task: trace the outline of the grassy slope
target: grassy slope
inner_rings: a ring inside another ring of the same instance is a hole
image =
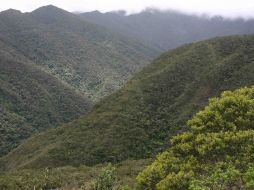
[[[9,169],[24,167],[35,167],[72,165],[87,164],[96,164],[102,162],[109,161],[116,162],[130,158],[143,158],[151,156],[158,152],[163,150],[168,146],[167,139],[171,136],[181,131],[186,130],[185,123],[193,114],[206,104],[209,97],[218,95],[223,90],[238,88],[244,86],[249,86],[254,84],[254,36],[236,36],[232,37],[218,38],[181,47],[163,54],[141,72],[134,77],[124,88],[106,98],[95,106],[87,115],[60,128],[45,132],[31,138],[1,160],[1,164]]]
[[[73,91],[55,78],[41,70],[32,62],[21,56],[10,47],[0,41],[0,106],[0,155],[1,156],[5,154],[17,146],[23,140],[28,137],[33,133],[57,126],[70,121],[78,117],[86,112],[90,106],[90,103],[88,99]]]
[[[84,21],[77,16],[68,12],[53,6],[46,6],[38,9],[30,13],[23,14],[14,10],[10,10],[0,13],[0,39],[6,43],[11,45],[16,51],[25,56],[44,68],[48,72],[52,74],[74,88],[85,94],[95,101],[117,89],[130,77],[144,66],[150,62],[153,57],[157,54],[156,50],[136,41],[114,33],[109,31],[105,28]]]
[[[0,173],[0,189],[33,189],[35,185],[36,189],[42,188],[46,183],[52,188],[71,189],[88,189],[92,185],[94,181],[98,176],[102,168],[106,166],[106,164],[101,164],[91,167],[83,165],[76,167],[67,166],[59,168],[50,168],[48,173],[48,179],[45,178],[45,169],[29,169],[17,171],[12,171],[4,173]],[[144,160],[129,160],[119,163],[115,165],[116,171],[117,180],[118,185],[127,185],[132,188],[134,188],[136,183],[135,179],[138,173],[142,171],[147,165],[151,163],[151,159],[146,159]]]

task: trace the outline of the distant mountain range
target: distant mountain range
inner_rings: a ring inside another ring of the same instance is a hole
[[[139,159],[153,156],[168,147],[170,137],[182,131],[187,130],[185,124],[188,119],[205,105],[210,97],[217,96],[224,90],[235,89],[244,86],[250,86],[254,84],[254,35],[248,36],[239,36],[219,38],[187,45],[167,52],[155,59],[153,63],[146,67],[131,80],[120,90],[104,99],[93,107],[89,113],[82,117],[70,123],[58,128],[34,136],[28,140],[1,160],[1,165],[8,169],[21,168],[37,168],[49,166],[56,167],[61,166],[72,165],[77,166],[81,164],[93,165],[98,163],[109,162],[117,162],[129,159]]]
[[[254,33],[254,20],[234,19],[228,19],[217,16],[218,17],[199,16],[191,15],[174,11],[161,11],[154,9],[148,9],[139,13],[128,15],[123,11],[102,13],[98,11],[83,13],[79,14],[84,20],[92,22],[136,39],[142,40],[147,43],[163,51],[165,51],[171,48],[175,48],[181,45],[206,39],[219,36],[242,34],[250,34]]]

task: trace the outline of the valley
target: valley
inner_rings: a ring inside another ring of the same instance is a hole
[[[181,13],[176,11],[162,11],[151,9],[128,15],[121,11],[102,13],[98,11],[82,13],[72,13],[52,5],[48,5],[26,13],[11,9],[0,12],[0,165],[0,189],[7,190],[25,189],[120,190],[150,190],[187,189],[194,190],[223,189],[252,189],[254,176],[252,155],[253,151],[254,95],[253,91],[254,77],[254,19],[230,19],[219,17],[207,17]]]

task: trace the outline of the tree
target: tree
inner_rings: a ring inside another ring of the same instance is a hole
[[[177,189],[220,189],[247,188],[247,186],[253,185],[253,180],[245,176],[253,176],[249,169],[254,162],[253,152],[254,154],[254,88],[243,88],[233,92],[229,91],[224,92],[220,98],[213,98],[209,101],[209,105],[195,115],[187,124],[190,128],[190,131],[175,136],[171,141],[171,146],[169,149],[158,156],[156,161],[149,166],[137,176],[138,189],[147,190],[152,190],[156,189],[160,190]]]

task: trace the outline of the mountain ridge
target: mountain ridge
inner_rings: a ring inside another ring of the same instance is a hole
[[[25,139],[33,134],[47,129],[56,127],[77,118],[88,111],[91,104],[95,102],[117,89],[136,72],[149,62],[156,53],[153,48],[148,47],[127,37],[123,37],[93,23],[83,21],[80,17],[54,6],[44,6],[30,13],[25,13],[15,10],[9,10],[0,12],[0,79],[1,127],[0,156],[6,154],[18,145]]]
[[[254,18],[248,20],[242,18],[230,19],[219,16],[210,17],[205,15],[200,15],[190,14],[178,11],[172,10],[163,11],[151,8],[152,9],[147,9],[138,13],[130,14],[125,14],[115,11],[103,13],[97,12],[88,12],[79,14],[83,19],[106,27],[110,29],[137,39],[140,39],[160,49],[162,52],[179,46],[184,44],[203,40],[218,36],[224,36],[242,34],[249,34],[254,33]]]
[[[45,130],[47,128],[55,127],[78,117],[88,111],[91,103],[87,98],[75,92],[70,88],[52,76],[42,70],[34,63],[17,53],[0,41],[1,46],[0,49],[0,64],[1,68],[0,75],[0,101],[1,105],[0,116],[0,127],[1,133],[0,154],[1,156],[7,153],[28,137],[37,132]]]
[[[36,63],[56,77],[65,82],[82,93],[90,97],[93,101],[97,100],[118,88],[133,74],[145,65],[149,63],[156,54],[156,50],[139,42],[115,33],[93,23],[86,22],[76,15],[53,6],[46,6],[29,13],[21,13],[18,17],[14,14],[7,14],[3,11],[0,15],[0,24],[2,31],[0,34],[1,40],[7,44],[11,44],[16,50]]]
[[[221,91],[235,89],[244,86],[249,86],[253,85],[254,81],[253,73],[254,69],[254,35],[223,37],[186,45],[179,48],[164,53],[159,57],[150,65],[146,67],[131,80],[120,90],[102,100],[100,103],[96,104],[88,114],[60,128],[51,130],[33,137],[28,140],[1,160],[1,163],[9,169],[18,168],[38,168],[47,166],[54,167],[69,165],[76,166],[82,164],[92,165],[105,162],[119,162],[128,159],[139,159],[151,157],[165,149],[170,145],[168,140],[174,135],[180,132],[187,130],[185,123],[195,113],[202,107],[206,105],[209,98],[215,96],[219,95]]]

